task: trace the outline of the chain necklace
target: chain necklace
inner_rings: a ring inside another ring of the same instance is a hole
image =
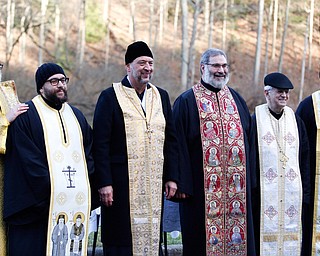
[[[151,128],[151,120],[153,104],[153,94],[151,94],[152,99],[151,100],[151,106],[150,110],[149,121],[147,119],[147,106],[145,109],[145,113],[146,114],[142,113],[141,109],[139,109],[135,103],[133,98],[128,94],[125,87],[123,85],[123,89],[127,97],[130,101],[131,103],[137,111],[145,121],[146,127],[146,131],[149,141],[150,144],[151,142],[151,136],[154,131]],[[146,87],[144,96],[142,97],[147,97],[147,87]],[[142,105],[140,103],[140,105],[142,109]]]
[[[280,140],[282,136],[281,132],[281,128],[279,122],[280,121],[275,118],[272,118],[272,113],[271,115],[270,110],[267,105],[267,111],[269,116],[272,129],[275,136],[276,141],[279,151],[280,155],[280,162],[282,162],[282,168],[284,169],[286,168],[286,164],[289,159],[289,157],[287,157],[285,153],[286,151],[286,144],[285,142],[283,143],[284,147],[281,146]],[[285,111],[283,112],[284,126],[284,136],[286,133],[286,122],[285,117],[286,119]],[[278,129],[277,128],[278,133],[277,133],[273,123],[273,119],[275,119],[276,124]],[[279,134],[279,139],[278,137]]]

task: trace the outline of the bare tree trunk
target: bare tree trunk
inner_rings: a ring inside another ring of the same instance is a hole
[[[226,42],[227,26],[227,12],[228,4],[228,0],[224,0],[224,7],[223,24],[222,41],[222,49],[225,50],[226,50]]]
[[[81,71],[83,63],[84,58],[85,46],[85,29],[86,31],[85,22],[85,10],[86,0],[80,0],[79,20],[79,22],[78,39],[77,46],[77,55],[78,70]]]
[[[45,38],[45,30],[46,14],[48,2],[48,0],[41,0],[41,19],[39,35],[39,46],[38,61],[39,65],[41,65],[43,61],[43,53]]]
[[[306,58],[308,43],[308,36],[309,32],[308,31],[309,27],[310,13],[307,18],[307,22],[305,35],[304,42],[304,49],[302,58],[301,73],[301,79],[298,103],[301,102],[301,101],[303,97],[304,86],[305,68],[306,62]]]
[[[136,41],[135,28],[135,0],[130,0],[130,18],[129,33],[132,35],[133,41]]]
[[[176,40],[177,34],[178,22],[179,16],[180,4],[180,0],[176,0],[175,10],[174,19],[174,25],[173,40],[174,41]]]
[[[160,0],[159,3],[159,39],[155,41],[156,44],[158,40],[160,44],[161,44],[163,40],[164,31],[166,31],[167,22],[168,16],[168,1],[166,0]]]
[[[197,32],[197,29],[198,19],[201,9],[203,0],[195,0],[194,3],[193,25],[193,26],[191,38],[189,50],[189,65],[188,69],[190,76],[188,87],[191,87],[194,83],[194,77],[195,69],[194,60],[195,62],[194,50]]]
[[[290,0],[287,0],[286,4],[286,8],[285,21],[283,33],[282,38],[281,48],[280,51],[279,62],[278,69],[280,73],[282,70],[283,59],[285,46],[285,41],[287,32],[288,22],[289,13],[290,5]]]
[[[15,1],[13,0],[7,0],[7,7],[6,11],[7,15],[6,28],[6,58],[5,65],[7,68],[8,70],[9,66],[9,63],[11,56],[13,48],[13,39],[12,35],[13,35],[12,31],[13,31],[14,20],[15,8]]]
[[[164,0],[164,16],[163,21],[164,19],[163,27],[164,31],[167,31],[168,17],[168,0]]]
[[[209,26],[210,14],[210,5],[209,0],[204,0],[204,35],[207,35],[209,30]]]
[[[211,0],[210,13],[210,19],[209,24],[210,22],[209,29],[209,33],[208,46],[210,49],[213,45],[213,41],[214,25],[214,16],[215,4],[215,0]]]
[[[55,58],[58,59],[59,59],[59,43],[60,25],[60,4],[59,0],[55,0],[55,23],[54,40]]]
[[[154,9],[154,0],[150,0],[149,7],[150,14],[149,19],[149,43],[152,44],[152,39],[153,25]]]
[[[267,30],[266,34],[265,51],[265,63],[264,74],[265,76],[268,72],[268,68],[269,50],[269,41],[270,27],[272,16],[273,5],[273,1],[272,0],[270,4],[269,11],[267,21]]]
[[[255,59],[254,78],[254,85],[255,89],[258,85],[259,83],[260,67],[261,51],[261,40],[263,24],[264,3],[264,0],[259,0],[259,7],[258,22],[257,35],[256,50]]]
[[[181,56],[181,82],[182,88],[187,88],[188,68],[188,58],[189,60],[188,53],[188,7],[187,0],[181,0],[181,5],[182,15],[181,19],[182,23],[182,37]]]
[[[174,45],[177,38],[178,23],[179,17],[180,4],[180,0],[176,0],[175,7],[174,19],[173,28],[173,34],[172,41]],[[175,53],[175,47],[172,48],[173,54],[172,52],[171,59],[174,60],[176,58]]]
[[[104,22],[106,27],[105,44],[105,70],[107,71],[109,63],[109,59],[110,43],[110,35],[109,18],[109,8],[111,0],[104,0],[103,17]]]
[[[311,71],[312,67],[312,62],[313,50],[312,52],[313,44],[313,28],[314,10],[314,0],[311,0],[310,3],[310,7],[309,30],[309,55],[308,70]]]
[[[2,73],[3,65],[4,64],[0,63],[0,83],[2,80]],[[4,252],[1,250],[0,248],[0,252]],[[3,249],[3,248],[2,247],[2,249]]]
[[[275,56],[276,48],[277,30],[278,14],[278,4],[279,6],[278,0],[274,0],[274,8],[273,25],[273,33],[272,48],[272,52],[271,56],[272,55],[271,59],[274,60]]]
[[[159,12],[159,41],[161,45],[163,37],[164,21],[164,1],[162,0],[160,0],[159,5],[160,5]]]
[[[26,1],[23,1],[23,5],[24,5],[23,9],[25,9],[24,14],[21,18],[20,23],[20,28],[21,38],[19,41],[19,62],[23,67],[25,66],[21,64],[24,64],[25,62],[25,57],[26,39],[26,25],[27,27],[26,21],[29,16],[30,12],[30,8],[31,8],[29,3],[26,3]]]

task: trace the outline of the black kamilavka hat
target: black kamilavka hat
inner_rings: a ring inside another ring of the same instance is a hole
[[[274,72],[267,75],[264,79],[264,83],[265,87],[267,85],[271,86],[275,88],[282,89],[292,89],[294,88],[292,83],[291,82],[288,77],[283,74],[278,72]]]
[[[132,62],[137,58],[143,56],[147,56],[153,58],[153,55],[150,49],[146,43],[142,41],[136,41],[128,46],[125,55],[125,63],[126,65]]]

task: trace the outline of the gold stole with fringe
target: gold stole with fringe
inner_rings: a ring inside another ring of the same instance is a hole
[[[260,235],[260,251],[261,255],[270,255],[270,253],[279,255],[300,255],[301,251],[302,231],[301,219],[302,211],[302,195],[303,195],[301,178],[299,166],[299,137],[297,125],[294,113],[292,109],[288,107],[284,108],[281,118],[278,120],[272,116],[268,108],[267,104],[259,105],[255,109],[257,124],[258,143],[260,164],[261,206]]]
[[[7,121],[6,115],[15,105],[19,104],[19,101],[17,95],[15,84],[14,80],[5,81],[0,83],[0,109],[1,107],[0,116],[0,154],[4,154],[6,150],[6,145],[7,131],[9,124],[8,119]],[[3,155],[0,155],[0,187],[1,191],[0,196],[0,255],[6,255],[6,237],[5,224],[2,217],[3,209],[3,188],[4,162]]]
[[[319,91],[312,93],[312,98],[315,117],[315,121],[317,129],[316,144],[316,164],[315,177],[314,212],[313,225],[312,246],[312,255],[320,255],[320,202],[319,204],[320,198],[319,194],[320,190],[320,91]]]
[[[32,99],[35,106],[40,117],[43,128],[51,186],[51,194],[48,225],[47,240],[47,255],[73,255],[77,253],[83,255],[87,255],[88,233],[88,224],[91,204],[90,197],[90,188],[86,161],[83,143],[82,131],[79,123],[70,106],[66,103],[63,104],[61,110],[57,111],[46,104],[39,94]],[[83,226],[81,237],[79,234],[78,241],[72,232],[78,218]],[[71,245],[71,239],[75,238],[78,243]]]
[[[125,126],[127,146],[129,181],[129,193],[131,228],[132,235],[133,255],[151,255],[158,255],[159,251],[160,228],[161,218],[162,186],[164,155],[163,157],[163,151],[165,135],[165,119],[163,114],[161,98],[159,92],[156,87],[150,84],[150,88],[145,91],[145,95],[146,109],[144,114],[141,104],[141,101],[137,95],[135,89],[126,87],[119,83],[114,83],[113,85],[116,95],[118,101],[123,113]]]
[[[217,256],[228,255],[247,255],[247,232],[246,209],[246,162],[243,130],[237,106],[228,87],[224,86],[218,93],[212,92],[199,83],[192,88],[195,96],[199,112],[201,137],[202,141],[205,202],[206,230],[206,255],[213,255]]]

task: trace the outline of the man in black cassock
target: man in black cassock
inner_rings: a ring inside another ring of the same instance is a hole
[[[161,220],[163,195],[164,189],[168,200],[174,195],[177,188],[178,175],[177,162],[177,142],[168,93],[164,90],[151,84],[150,80],[153,73],[153,55],[147,44],[141,41],[137,41],[128,46],[125,56],[125,61],[127,74],[120,83],[115,83],[101,93],[96,106],[93,123],[94,137],[94,156],[96,176],[95,184],[99,192],[101,204],[101,238],[104,249],[104,255],[125,256],[141,254],[154,255],[159,253],[160,237],[161,232],[160,228]]]
[[[251,120],[249,111],[243,98],[234,90],[226,85],[229,80],[229,68],[226,54],[218,49],[208,49],[202,56],[200,61],[201,81],[178,97],[174,104],[173,110],[180,148],[179,160],[180,176],[181,180],[176,197],[180,199],[180,213],[183,247],[183,255],[187,256],[224,255],[255,255],[251,197],[251,189],[256,183],[251,171],[254,161],[254,156],[250,156],[251,148]],[[232,214],[232,209],[237,204],[239,215]]]
[[[256,172],[257,182],[257,186],[254,190],[253,195],[254,220],[256,245],[256,250],[258,255],[264,255],[272,251],[279,251],[279,255],[309,255],[309,221],[306,217],[309,211],[310,193],[309,144],[305,126],[302,120],[287,105],[293,85],[287,76],[278,72],[274,72],[267,75],[264,79],[264,93],[267,103],[255,107],[255,112],[252,116],[254,131],[256,140],[257,162]],[[273,236],[273,240],[267,239]],[[307,217],[312,219],[312,215]]]
[[[316,218],[314,218],[315,203],[317,202],[317,198],[319,198],[319,192],[316,194],[315,190],[316,186],[316,173],[319,173],[320,164],[319,159],[317,160],[317,149],[319,141],[320,132],[318,130],[320,126],[315,122],[318,120],[319,112],[317,111],[319,102],[319,97],[320,91],[317,91],[305,98],[299,105],[295,113],[304,121],[309,141],[310,170],[310,207],[306,213],[304,218],[308,232],[306,235],[307,245],[305,251],[306,255],[311,255],[313,250],[315,250],[315,245],[316,241],[313,233],[314,229],[314,221],[316,221]]]
[[[77,120],[81,130],[82,142],[87,170],[90,175],[93,171],[93,162],[91,154],[92,138],[92,131],[83,114],[76,108],[67,103],[67,84],[69,80],[60,66],[54,63],[44,63],[37,70],[35,77],[38,95],[32,100],[27,102],[29,110],[17,117],[15,121],[9,126],[7,141],[7,151],[5,157],[4,194],[4,219],[8,226],[8,255],[42,256],[47,254],[47,237],[52,237],[47,235],[52,180],[50,179],[48,161],[46,142],[43,127],[52,125],[50,121],[43,123],[42,122],[33,100],[37,98],[43,107],[53,112],[56,112],[56,123],[60,123],[60,131],[57,129],[57,134],[62,134],[61,138],[64,142],[66,149],[73,141],[69,141],[70,135],[68,124],[68,120],[64,120],[64,111],[67,107],[66,104],[70,106]],[[89,198],[83,198],[87,205]],[[76,128],[71,132],[77,133]],[[54,152],[54,147],[49,149]],[[72,152],[75,152],[73,147]]]

